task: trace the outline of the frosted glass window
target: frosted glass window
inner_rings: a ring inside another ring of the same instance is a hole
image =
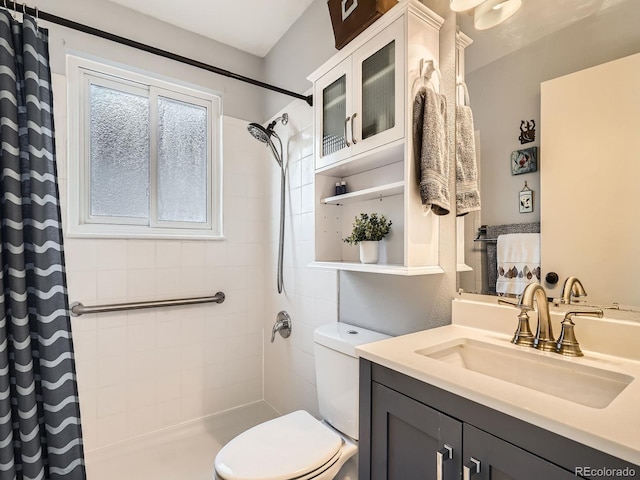
[[[158,103],[158,220],[163,221],[184,221],[204,223],[207,221],[207,157],[207,108],[159,96]]]
[[[389,129],[395,127],[395,40],[363,61],[362,66],[362,138],[365,139]]]
[[[149,218],[149,98],[97,85],[90,85],[90,112],[89,126],[90,144],[90,215],[95,216],[142,218]]]
[[[69,86],[69,114],[71,118],[69,136],[69,192],[67,233],[72,237],[129,237],[215,239],[222,237],[222,181],[221,148],[222,97],[213,92],[132,71],[69,55],[67,59]]]

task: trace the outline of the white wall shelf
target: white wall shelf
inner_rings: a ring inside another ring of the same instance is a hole
[[[360,272],[410,276],[436,274],[444,273],[444,270],[438,266],[426,266],[410,267],[394,264],[366,264],[355,262],[324,262],[316,261],[310,264],[311,267]]]
[[[341,205],[375,199],[384,198],[395,195],[401,195],[404,191],[404,181],[400,181],[384,185],[369,188],[344,194],[329,197],[321,199],[321,204],[336,205]]]

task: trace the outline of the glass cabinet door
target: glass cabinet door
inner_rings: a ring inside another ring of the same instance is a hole
[[[352,120],[354,151],[356,153],[390,142],[403,136],[404,118],[403,45],[403,23],[397,20],[354,54],[356,87],[355,110]]]
[[[322,156],[327,156],[345,147],[346,143],[345,120],[347,118],[346,109],[346,75],[343,75],[332,83],[323,89],[323,103],[322,107],[323,115],[322,142]]]
[[[361,80],[362,102],[361,137],[364,140],[391,128],[395,125],[395,64],[394,60],[395,54],[395,39],[362,62],[362,76]]]
[[[321,107],[317,109],[319,116],[317,120],[319,129],[319,133],[316,168],[320,168],[348,157],[350,153],[350,132],[347,127],[350,120],[352,106],[351,97],[351,60],[347,59],[339,64],[319,81],[316,87],[316,97]]]

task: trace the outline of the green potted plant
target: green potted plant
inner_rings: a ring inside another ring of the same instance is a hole
[[[355,217],[352,233],[349,237],[343,239],[344,242],[353,245],[360,245],[360,261],[363,263],[377,263],[379,258],[379,242],[389,233],[392,222],[387,220],[385,216],[374,213],[371,214],[361,213],[359,218]]]

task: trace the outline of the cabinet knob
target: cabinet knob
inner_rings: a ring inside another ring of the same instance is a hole
[[[436,452],[437,458],[437,480],[443,480],[444,476],[443,472],[444,470],[443,465],[444,461],[453,459],[453,448],[449,445],[445,443],[444,447]]]
[[[480,460],[470,457],[470,461],[463,466],[463,480],[470,480],[473,475],[480,473],[481,469],[481,464]]]

